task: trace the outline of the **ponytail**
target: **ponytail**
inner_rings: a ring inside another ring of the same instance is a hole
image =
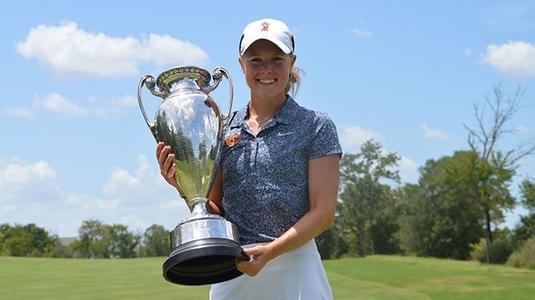
[[[291,70],[289,75],[289,79],[287,85],[285,89],[286,94],[291,93],[289,94],[294,98],[297,93],[300,85],[301,77],[301,69],[297,68],[298,67],[293,66]]]

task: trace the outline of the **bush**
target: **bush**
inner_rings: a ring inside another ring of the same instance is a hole
[[[516,249],[520,248],[521,245],[527,240],[535,235],[535,212],[534,212],[526,216],[521,216],[520,222],[514,229],[512,238]]]
[[[486,252],[485,239],[481,238],[483,239],[480,239],[479,243],[472,245],[472,249],[470,255],[471,260],[481,261],[480,258],[484,257],[484,261],[486,261]]]
[[[535,269],[535,237],[532,237],[524,242],[522,246],[511,255],[507,261],[507,264],[511,266],[524,268]]]
[[[490,263],[498,264],[502,264],[506,262],[513,251],[512,243],[506,238],[502,238],[494,241],[490,248]],[[479,261],[482,263],[487,263],[487,249],[485,239],[481,239],[479,243],[474,246],[471,254],[471,258]]]

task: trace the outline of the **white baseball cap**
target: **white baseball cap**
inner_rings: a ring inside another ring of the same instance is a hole
[[[261,39],[265,39],[277,45],[284,53],[289,54],[294,52],[294,38],[288,27],[284,22],[275,19],[265,18],[249,23],[245,28],[241,37],[239,51],[242,56],[250,46],[256,41]]]

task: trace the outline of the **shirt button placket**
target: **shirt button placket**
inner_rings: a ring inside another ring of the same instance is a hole
[[[262,140],[258,138],[256,139],[255,140],[255,156],[254,163],[255,161],[255,166],[257,165],[258,161],[257,162],[259,150],[260,144]]]
[[[254,167],[256,165],[256,161],[258,152],[258,139],[255,137],[253,142],[251,144],[252,149],[251,154],[250,167]]]

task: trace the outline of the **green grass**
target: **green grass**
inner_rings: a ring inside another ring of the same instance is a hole
[[[335,299],[483,299],[534,299],[535,291],[535,271],[494,265],[481,265],[476,262],[468,262],[427,258],[391,256],[371,256],[363,259],[347,259],[324,261],[335,295]]]
[[[534,299],[535,291],[535,271],[501,266],[489,266],[471,262],[395,256],[371,256],[363,259],[353,258],[324,261],[336,299],[516,299]],[[175,285],[166,282],[161,275],[161,268],[164,258],[153,258],[106,260],[28,258],[0,257],[0,299],[100,299],[207,299],[209,286],[194,287]]]
[[[209,287],[205,286],[197,287],[191,287],[175,285],[168,283],[162,277],[161,268],[164,258],[123,259],[114,260],[102,259],[68,259],[0,257],[0,299],[94,299],[98,300],[117,299],[206,299]]]

